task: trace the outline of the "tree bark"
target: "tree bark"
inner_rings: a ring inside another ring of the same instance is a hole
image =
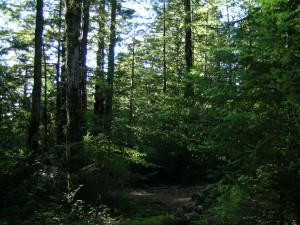
[[[82,8],[83,8],[82,21],[82,30],[81,47],[80,51],[81,79],[81,103],[83,118],[84,119],[82,129],[83,135],[87,134],[86,133],[86,127],[85,116],[87,109],[87,92],[86,88],[87,78],[87,68],[86,64],[87,48],[88,39],[89,25],[89,16],[90,4],[90,0],[84,0]]]
[[[58,36],[57,59],[56,70],[57,68],[56,81],[57,85],[56,108],[56,141],[58,145],[61,145],[66,143],[66,138],[65,134],[64,129],[67,123],[66,108],[66,83],[65,85],[66,79],[65,80],[66,74],[65,63],[66,57],[66,53],[65,44],[63,41],[61,33],[62,27],[62,16],[63,0],[60,0],[59,11],[58,31],[59,30]]]
[[[89,25],[89,16],[90,0],[86,0],[84,1],[83,2],[83,12],[82,29],[81,48],[81,54],[80,52],[81,59],[81,63],[82,83],[82,91],[81,89],[82,95],[82,108],[85,112],[87,108],[87,95],[86,90],[87,70],[86,62],[87,48],[88,37]]]
[[[191,10],[191,0],[183,0],[184,2],[185,20],[185,52],[186,72],[186,84],[184,93],[185,97],[191,97],[194,95],[193,84],[190,76],[191,70],[193,66],[193,51],[192,32],[192,28],[191,23],[192,25]]]
[[[116,18],[117,0],[111,0],[111,14],[110,35],[110,40],[108,58],[108,67],[107,80],[108,86],[106,98],[106,112],[105,110],[106,115],[105,130],[105,134],[109,137],[111,136],[112,132],[112,121],[113,117],[112,113],[113,99],[113,83],[115,66],[114,63],[115,52],[116,36],[116,30],[115,26],[116,22]]]
[[[41,103],[42,71],[42,61],[43,33],[44,20],[43,13],[43,0],[37,0],[36,9],[36,17],[35,40],[35,44],[34,67],[34,82],[32,96],[31,118],[30,123],[28,135],[28,139],[27,146],[31,150],[33,154],[37,154],[39,149],[39,131],[40,119]]]
[[[47,92],[48,88],[47,83],[48,82],[47,77],[47,63],[46,59],[45,46],[43,45],[42,49],[43,49],[44,67],[44,151],[48,152],[48,121],[48,96]]]
[[[97,117],[101,119],[102,125],[102,131],[103,127],[103,123],[105,110],[105,84],[105,75],[104,71],[105,61],[105,0],[100,0],[99,11],[100,16],[99,21],[98,42],[97,60],[96,79],[95,92],[94,113]]]
[[[81,82],[82,80],[80,68],[81,56],[81,42],[80,38],[82,5],[82,0],[66,0],[66,16],[65,14],[66,23],[67,59],[66,63],[67,83],[66,81],[67,95],[67,150],[66,154],[68,166],[68,190],[70,191],[76,189],[78,184],[74,175],[82,168],[82,160],[79,156],[82,147],[82,143],[84,126],[84,116],[82,112],[82,103],[81,92],[82,86]]]

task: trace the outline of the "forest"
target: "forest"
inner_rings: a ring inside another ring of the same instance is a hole
[[[219,225],[300,225],[300,6],[297,0],[24,0],[0,0],[0,225]]]

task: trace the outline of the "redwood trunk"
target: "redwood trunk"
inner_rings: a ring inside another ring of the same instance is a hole
[[[97,134],[99,130],[103,130],[103,122],[105,110],[105,91],[104,87],[105,81],[104,65],[105,57],[105,40],[104,36],[105,32],[105,0],[101,0],[99,7],[99,12],[100,16],[99,21],[98,41],[97,62],[96,78],[95,93],[94,114],[100,119],[101,119],[102,124],[101,128],[96,131]]]
[[[110,40],[108,58],[108,69],[107,80],[108,86],[106,102],[106,114],[105,131],[106,135],[110,137],[112,133],[112,121],[113,117],[112,113],[113,99],[113,87],[114,71],[115,67],[114,62],[115,53],[116,35],[116,30],[115,26],[116,20],[116,14],[117,2],[116,0],[112,0],[111,3],[111,15],[110,36]]]
[[[194,95],[193,84],[191,78],[191,70],[193,66],[193,52],[192,33],[192,28],[191,23],[192,25],[191,10],[191,0],[182,0],[184,1],[185,19],[185,52],[186,72],[186,82],[185,91],[184,93],[185,97],[191,97]]]
[[[44,24],[43,9],[43,0],[37,0],[36,9],[36,17],[35,40],[35,44],[34,67],[34,82],[32,96],[32,100],[31,117],[28,135],[28,141],[27,145],[34,155],[38,153],[39,145],[38,140],[39,142],[39,128],[40,122],[41,100],[42,74],[42,66],[43,44],[43,28]]]
[[[82,145],[84,122],[84,117],[82,110],[81,87],[82,89],[81,80],[82,80],[80,66],[81,58],[80,54],[81,44],[80,36],[81,24],[81,12],[82,0],[66,0],[66,32],[67,48],[66,67],[67,79],[66,83],[67,99],[67,151],[66,153],[68,165],[68,190],[70,191],[76,189],[78,184],[74,174],[82,168],[82,160],[79,155],[79,154],[82,149]]]
[[[63,42],[61,33],[62,27],[62,12],[63,0],[60,0],[59,11],[59,21],[58,25],[59,33],[58,37],[57,62],[57,70],[56,81],[57,85],[56,108],[56,136],[57,144],[60,145],[65,144],[66,140],[64,129],[67,123],[66,110],[66,83],[65,85],[66,77],[66,73],[65,62],[66,58],[65,43]],[[62,60],[62,65],[61,63]]]

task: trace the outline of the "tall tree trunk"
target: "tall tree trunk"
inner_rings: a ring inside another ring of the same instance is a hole
[[[100,2],[99,9],[99,15],[100,13],[99,21],[98,42],[97,61],[96,78],[95,93],[94,112],[95,116],[99,118],[101,121],[102,126],[100,130],[103,131],[104,116],[105,110],[105,103],[104,105],[105,99],[105,75],[104,71],[105,59],[105,9],[105,0],[101,0]],[[97,133],[99,132],[99,128],[96,132]]]
[[[115,26],[116,22],[116,18],[117,0],[111,0],[111,14],[110,35],[110,40],[108,58],[108,68],[107,79],[108,87],[106,99],[106,109],[105,113],[106,113],[105,134],[110,137],[112,133],[112,121],[113,117],[112,113],[113,99],[113,83],[115,66],[114,63],[115,52],[116,36],[116,30]]]
[[[64,129],[67,123],[66,110],[66,92],[65,75],[66,77],[65,60],[66,55],[65,48],[65,43],[63,43],[62,37],[61,32],[62,34],[62,18],[63,0],[60,0],[59,10],[58,31],[59,31],[58,36],[57,59],[56,70],[57,68],[56,81],[57,85],[56,108],[56,140],[58,145],[65,144],[66,140]],[[63,61],[63,64],[61,64],[61,61]]]
[[[184,93],[185,97],[191,97],[194,95],[193,84],[192,82],[190,73],[193,66],[193,52],[192,33],[192,28],[191,23],[192,25],[191,6],[191,0],[183,0],[184,4],[185,18],[185,52],[186,72],[186,84]]]
[[[66,63],[67,81],[67,129],[67,152],[66,152],[68,167],[68,190],[70,191],[76,189],[78,184],[74,174],[82,168],[82,160],[79,156],[82,147],[81,143],[83,138],[84,116],[82,112],[82,108],[81,89],[82,89],[81,80],[80,64],[81,60],[80,52],[81,46],[80,34],[81,26],[81,12],[82,0],[66,0],[66,13],[65,17],[66,21],[67,59]]]
[[[204,77],[209,77],[208,72],[208,62],[207,49],[209,48],[208,43],[208,28],[209,14],[207,10],[206,14],[205,25],[206,23],[205,30],[205,46],[204,61],[204,69],[203,74],[204,72]]]
[[[43,9],[43,0],[37,0],[36,9],[36,17],[35,40],[35,44],[34,67],[34,82],[32,96],[31,118],[30,123],[28,135],[28,139],[27,146],[32,150],[34,154],[38,153],[39,146],[38,142],[39,137],[38,137],[40,121],[41,102],[42,72],[42,58],[43,36],[43,28],[44,24]]]
[[[82,91],[81,89],[82,95],[82,108],[85,112],[87,108],[87,95],[86,90],[87,70],[86,62],[87,48],[88,37],[89,25],[89,14],[90,4],[90,0],[84,0],[83,3],[83,9],[82,30],[81,49],[81,54],[80,52],[81,59],[81,63],[82,83]]]
[[[48,88],[47,83],[47,64],[45,51],[45,47],[43,44],[43,49],[44,67],[44,150],[47,151],[48,149],[48,97],[47,92]]]
[[[181,64],[181,59],[179,54],[176,54],[176,60],[175,58],[176,64],[177,81],[177,87],[179,87],[182,79],[183,71]],[[181,35],[178,35],[180,33],[180,29],[178,25],[176,28],[176,34],[178,34],[175,37],[175,52],[180,52],[182,47],[181,39]]]
[[[86,133],[86,127],[85,116],[87,109],[87,93],[86,89],[87,75],[87,68],[86,64],[87,48],[88,39],[89,25],[89,16],[90,4],[90,0],[84,0],[82,8],[83,8],[82,21],[82,33],[81,44],[80,55],[81,75],[81,96],[83,119],[84,119],[82,129],[83,135],[87,134]]]

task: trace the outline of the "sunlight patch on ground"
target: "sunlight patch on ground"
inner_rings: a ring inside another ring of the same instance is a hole
[[[144,191],[133,191],[129,193],[131,194],[129,195],[136,196],[151,196],[154,194]]]
[[[180,198],[174,198],[173,201],[175,203],[187,203],[191,201],[191,198],[187,197],[184,197]]]

